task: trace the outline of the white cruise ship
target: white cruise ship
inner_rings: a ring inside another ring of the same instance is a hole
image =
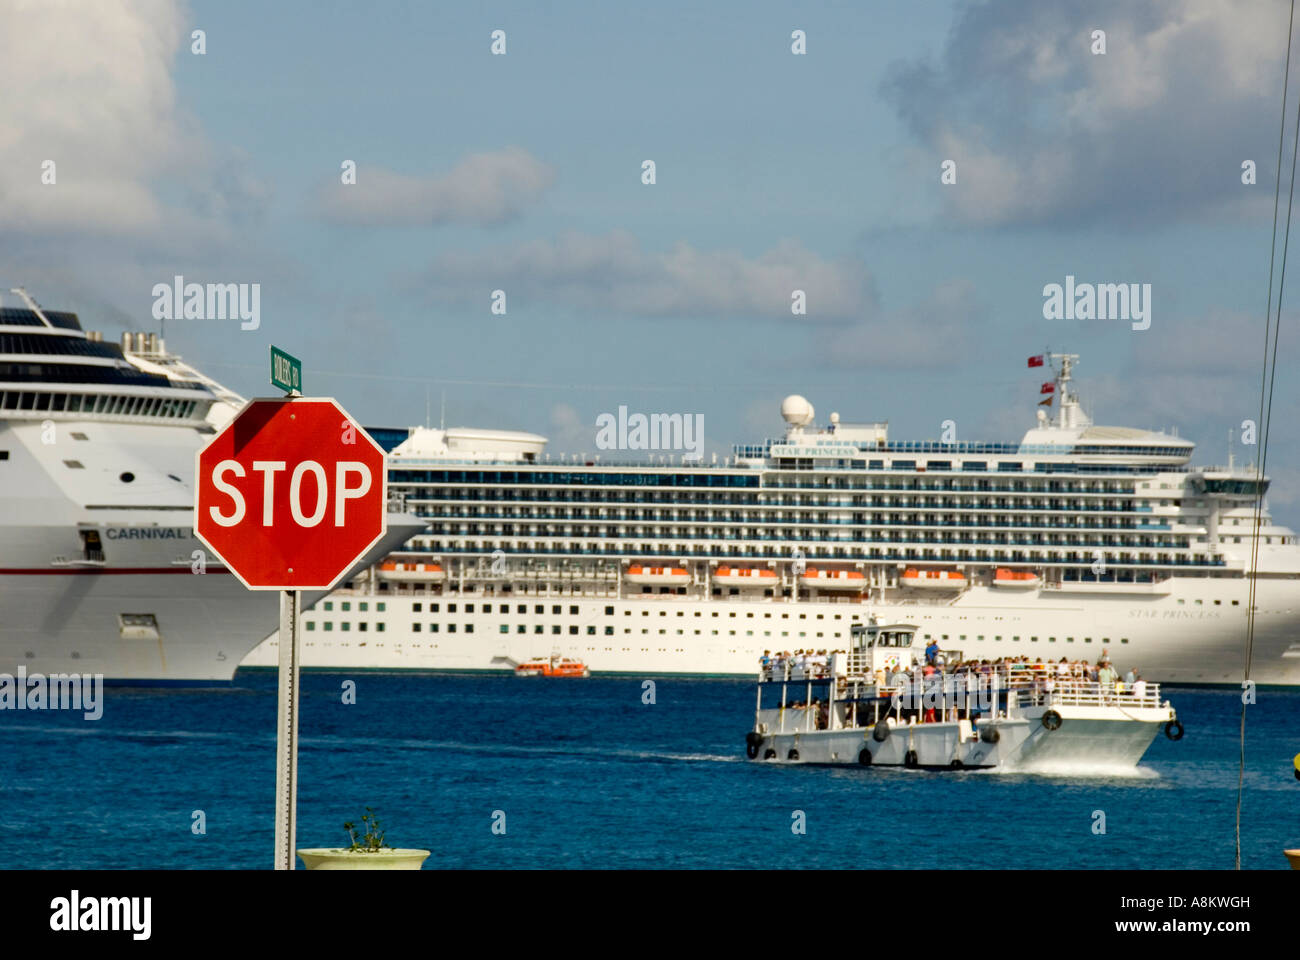
[[[500,431],[415,429],[389,453],[390,485],[429,526],[402,551],[328,598],[305,618],[303,664],[321,668],[510,669],[516,662],[557,653],[583,660],[593,671],[752,675],[763,651],[847,649],[854,622],[915,623],[922,639],[967,658],[1110,659],[1155,681],[1237,685],[1243,674],[1253,539],[1259,540],[1252,679],[1265,684],[1300,684],[1300,547],[1293,532],[1264,517],[1254,530],[1254,469],[1191,466],[1194,443],[1162,432],[1091,424],[1071,387],[1072,355],[1046,355],[1056,371],[1054,418],[1044,410],[1019,443],[895,442],[884,422],[814,426],[812,405],[797,395],[784,400],[785,437],[742,447],[722,463],[599,462],[547,457],[541,436]],[[275,663],[274,634],[244,661],[250,666]]]
[[[278,594],[249,591],[214,558],[208,558],[197,576],[196,554],[204,549],[192,533],[195,454],[245,401],[167,352],[157,334],[124,333],[121,347],[83,330],[75,314],[44,310],[21,289],[12,290],[20,306],[0,306],[0,672],[101,674],[111,681],[182,683],[231,680],[240,661],[278,622]],[[390,514],[390,534],[372,560],[405,541],[420,525]]]

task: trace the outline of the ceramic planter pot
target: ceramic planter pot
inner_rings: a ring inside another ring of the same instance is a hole
[[[423,862],[432,852],[427,850],[403,848],[384,848],[375,852],[354,851],[344,848],[311,848],[298,850],[297,855],[303,862],[307,870],[420,870]]]

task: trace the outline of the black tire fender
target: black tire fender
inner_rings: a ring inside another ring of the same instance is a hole
[[[882,720],[874,725],[872,736],[877,743],[883,743],[888,739],[891,731],[887,723]]]
[[[1176,719],[1172,719],[1164,726],[1164,732],[1167,738],[1172,741],[1176,741],[1181,740],[1184,734],[1184,728],[1180,721]]]
[[[911,749],[906,752],[904,760],[904,766],[914,768],[919,766],[919,760],[917,752],[913,749]]]
[[[872,755],[867,747],[864,746],[861,750],[858,756],[858,764],[865,766],[870,766],[872,763]]]
[[[1050,709],[1042,715],[1041,720],[1042,726],[1049,731],[1053,731],[1060,728],[1063,721],[1060,713],[1053,709]]]
[[[787,754],[787,760],[798,760],[800,755],[798,750],[792,747]]]
[[[980,729],[980,740],[985,743],[994,744],[998,743],[1000,739],[1000,733],[996,726],[992,726],[986,725]]]

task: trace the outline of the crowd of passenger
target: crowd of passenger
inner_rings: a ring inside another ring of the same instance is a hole
[[[997,690],[1018,690],[1034,696],[1056,693],[1099,694],[1106,698],[1127,694],[1140,698],[1148,695],[1147,683],[1135,668],[1121,675],[1110,660],[1105,648],[1095,663],[1062,656],[1058,662],[1025,656],[948,661],[933,640],[925,649],[925,656],[910,667],[878,668],[866,679],[874,684],[878,696],[887,692],[940,690],[945,704],[953,702],[953,696],[963,697],[961,714],[972,719],[978,711],[972,710],[971,693],[992,690],[995,676]],[[766,650],[760,660],[764,679],[816,680],[830,677],[833,656],[846,654],[846,650],[806,650],[773,653]],[[935,707],[904,708],[899,712],[905,718],[914,715],[921,722],[937,720]],[[846,658],[840,660],[841,670],[835,692],[837,700],[845,697],[850,678],[842,676]],[[820,728],[824,728],[828,709],[826,700],[812,699]],[[802,699],[786,704],[793,709],[803,709]]]

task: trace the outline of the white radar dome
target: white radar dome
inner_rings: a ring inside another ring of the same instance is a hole
[[[810,402],[800,395],[792,395],[785,398],[781,405],[781,415],[786,422],[794,426],[805,426],[813,421],[814,413],[814,408]]]

